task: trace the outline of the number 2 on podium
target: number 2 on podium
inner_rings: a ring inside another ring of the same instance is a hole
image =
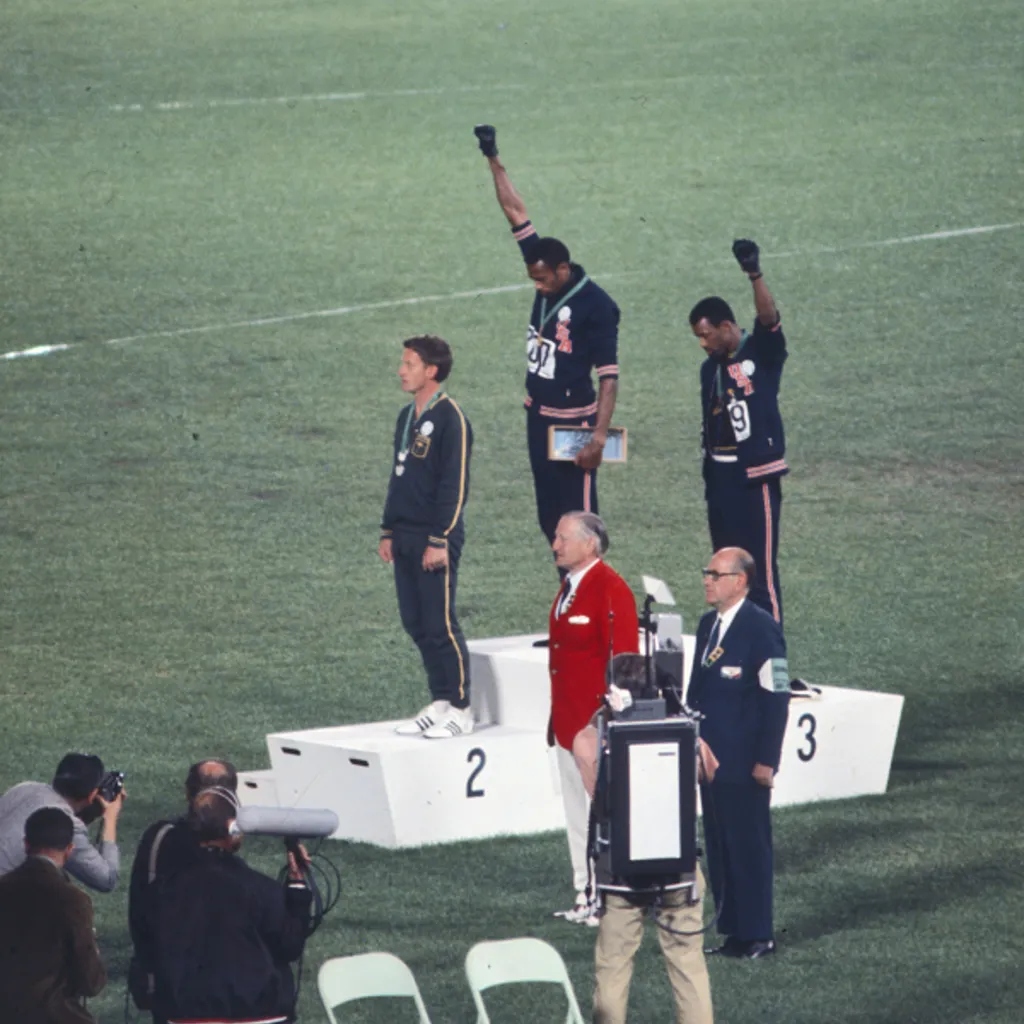
[[[467,755],[467,763],[477,763],[467,779],[466,788],[466,798],[483,797],[485,794],[484,788],[475,788],[476,780],[482,771],[486,763],[486,756],[485,751],[481,748],[472,748]]]

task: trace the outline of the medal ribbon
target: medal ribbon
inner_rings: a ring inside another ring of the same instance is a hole
[[[408,414],[405,421],[402,441],[400,447],[400,454],[408,453],[409,444],[413,423],[424,416],[443,396],[444,392],[439,390],[429,401],[420,415],[416,417],[415,410],[415,401],[408,406]]]
[[[562,298],[558,302],[549,312],[546,311],[547,297],[543,295],[541,300],[540,321],[538,329],[538,336],[542,335],[543,329],[550,320],[576,293],[580,291],[589,280],[588,275],[584,274],[581,280]]]

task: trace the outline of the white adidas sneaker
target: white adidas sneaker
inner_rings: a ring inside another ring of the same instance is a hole
[[[444,715],[428,728],[423,731],[422,735],[428,739],[445,739],[472,733],[474,728],[474,721],[471,707],[460,709],[450,706]]]
[[[428,730],[443,719],[452,709],[449,701],[434,701],[434,702],[422,709],[414,719],[402,723],[396,727],[395,732],[400,735],[413,736],[423,735]]]
[[[555,912],[553,916],[561,918],[570,923],[584,925],[590,927],[597,927],[600,922],[599,905],[596,899],[588,899],[585,892],[578,892],[573,908],[569,910]]]

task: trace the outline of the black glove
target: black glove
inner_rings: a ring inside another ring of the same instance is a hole
[[[746,239],[737,239],[732,246],[732,251],[742,270],[748,274],[760,272],[759,263],[759,248],[754,241]]]
[[[497,157],[498,151],[496,144],[496,130],[493,126],[485,124],[481,124],[474,127],[474,133],[478,139],[480,149],[484,156],[490,158]]]

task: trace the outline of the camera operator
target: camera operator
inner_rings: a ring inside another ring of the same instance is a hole
[[[189,827],[186,816],[154,822],[146,829],[139,842],[131,870],[128,908],[129,926],[134,952],[129,968],[129,989],[138,1009],[152,1009],[154,982],[155,942],[155,902],[160,883],[169,876],[194,862],[200,856],[201,848],[196,832]],[[237,789],[237,773],[232,763],[219,759],[206,759],[190,766],[185,781],[185,793],[189,807],[201,791],[220,786],[234,794]],[[164,1024],[163,1019],[154,1012],[153,1024]]]
[[[95,939],[92,903],[87,895],[67,880],[63,870],[73,851],[73,819],[63,808],[43,807],[32,813],[25,823],[23,845],[27,859],[0,880],[0,1019],[21,1024],[92,1024],[94,1019],[83,1005],[83,998],[99,994],[106,982],[106,974]]]
[[[25,861],[24,836],[25,823],[32,813],[44,807],[58,807],[71,817],[73,825],[73,850],[64,867],[67,872],[87,887],[103,892],[113,891],[119,876],[120,856],[116,838],[116,827],[126,793],[121,787],[111,800],[101,796],[101,785],[106,775],[102,760],[94,755],[68,753],[60,761],[52,784],[33,782],[19,783],[0,796],[0,877],[6,874]],[[94,846],[89,840],[87,824],[102,815],[102,826],[98,845]]]
[[[645,914],[653,915],[658,925],[657,932],[675,1002],[676,1024],[711,1024],[713,1017],[710,984],[703,951],[702,912],[703,878],[698,864],[696,868],[696,889],[692,896],[682,878],[667,881],[660,888],[633,888],[629,879],[599,879],[611,883],[617,891],[604,891],[595,954],[594,1024],[625,1024],[634,958],[643,938],[643,921]],[[588,792],[593,799],[598,771],[598,717],[615,718],[642,696],[647,696],[647,667],[642,654],[617,654],[612,663],[612,679],[605,707],[596,713],[590,725],[578,734],[573,750]],[[717,762],[701,740],[697,768],[699,775],[713,776]]]
[[[296,991],[289,964],[301,956],[306,938],[312,896],[302,874],[310,862],[305,850],[297,845],[288,855],[287,882],[283,885],[249,867],[237,854],[243,840],[237,826],[238,801],[232,791],[219,787],[200,791],[190,805],[186,822],[198,842],[199,856],[160,881],[156,896],[154,1013],[171,1024],[211,1020],[241,1024],[289,1024],[293,1019]]]

